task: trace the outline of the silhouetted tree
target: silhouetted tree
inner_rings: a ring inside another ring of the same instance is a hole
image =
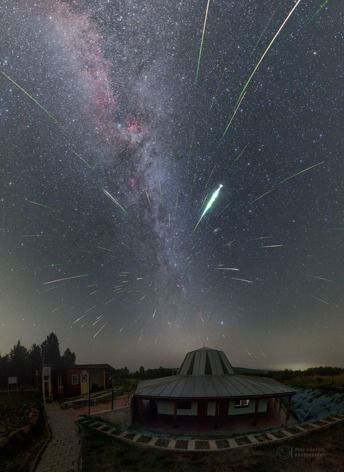
[[[25,384],[27,376],[28,358],[28,351],[21,343],[19,339],[17,343],[13,348],[10,353],[9,358],[9,376],[17,376],[19,384]]]
[[[69,368],[74,366],[75,364],[76,356],[74,352],[71,352],[71,351],[68,347],[61,358],[61,367],[65,368]]]
[[[56,367],[60,366],[61,358],[58,339],[55,333],[52,332],[51,334],[47,336],[46,340],[42,344],[42,349],[43,363]]]
[[[42,364],[41,350],[38,344],[33,344],[28,354],[28,372],[30,376],[30,381],[33,385],[37,382],[37,378],[36,373],[40,373],[41,368]]]

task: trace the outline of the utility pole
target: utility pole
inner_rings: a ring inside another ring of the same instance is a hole
[[[44,373],[44,347],[42,343],[41,349],[42,365],[42,371],[41,375],[42,379],[42,392],[43,404],[47,403],[46,402],[45,393]]]

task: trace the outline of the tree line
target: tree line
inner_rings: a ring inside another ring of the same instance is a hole
[[[41,373],[42,364],[49,365],[53,367],[66,368],[74,366],[76,358],[76,354],[67,348],[61,356],[58,337],[53,332],[39,345],[34,343],[29,349],[22,345],[20,340],[14,345],[9,354],[0,357],[0,388],[7,388],[9,377],[17,377],[19,386],[33,386],[38,384]]]

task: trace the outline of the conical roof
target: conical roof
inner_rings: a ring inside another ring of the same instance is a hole
[[[177,373],[179,375],[201,376],[204,375],[231,375],[235,373],[228,359],[223,351],[207,348],[205,347],[188,353],[185,358]]]

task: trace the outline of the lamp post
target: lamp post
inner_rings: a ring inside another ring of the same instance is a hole
[[[41,347],[41,351],[42,365],[41,375],[42,381],[42,392],[43,404],[47,403],[46,402],[45,393],[44,373],[44,346],[42,343]]]

